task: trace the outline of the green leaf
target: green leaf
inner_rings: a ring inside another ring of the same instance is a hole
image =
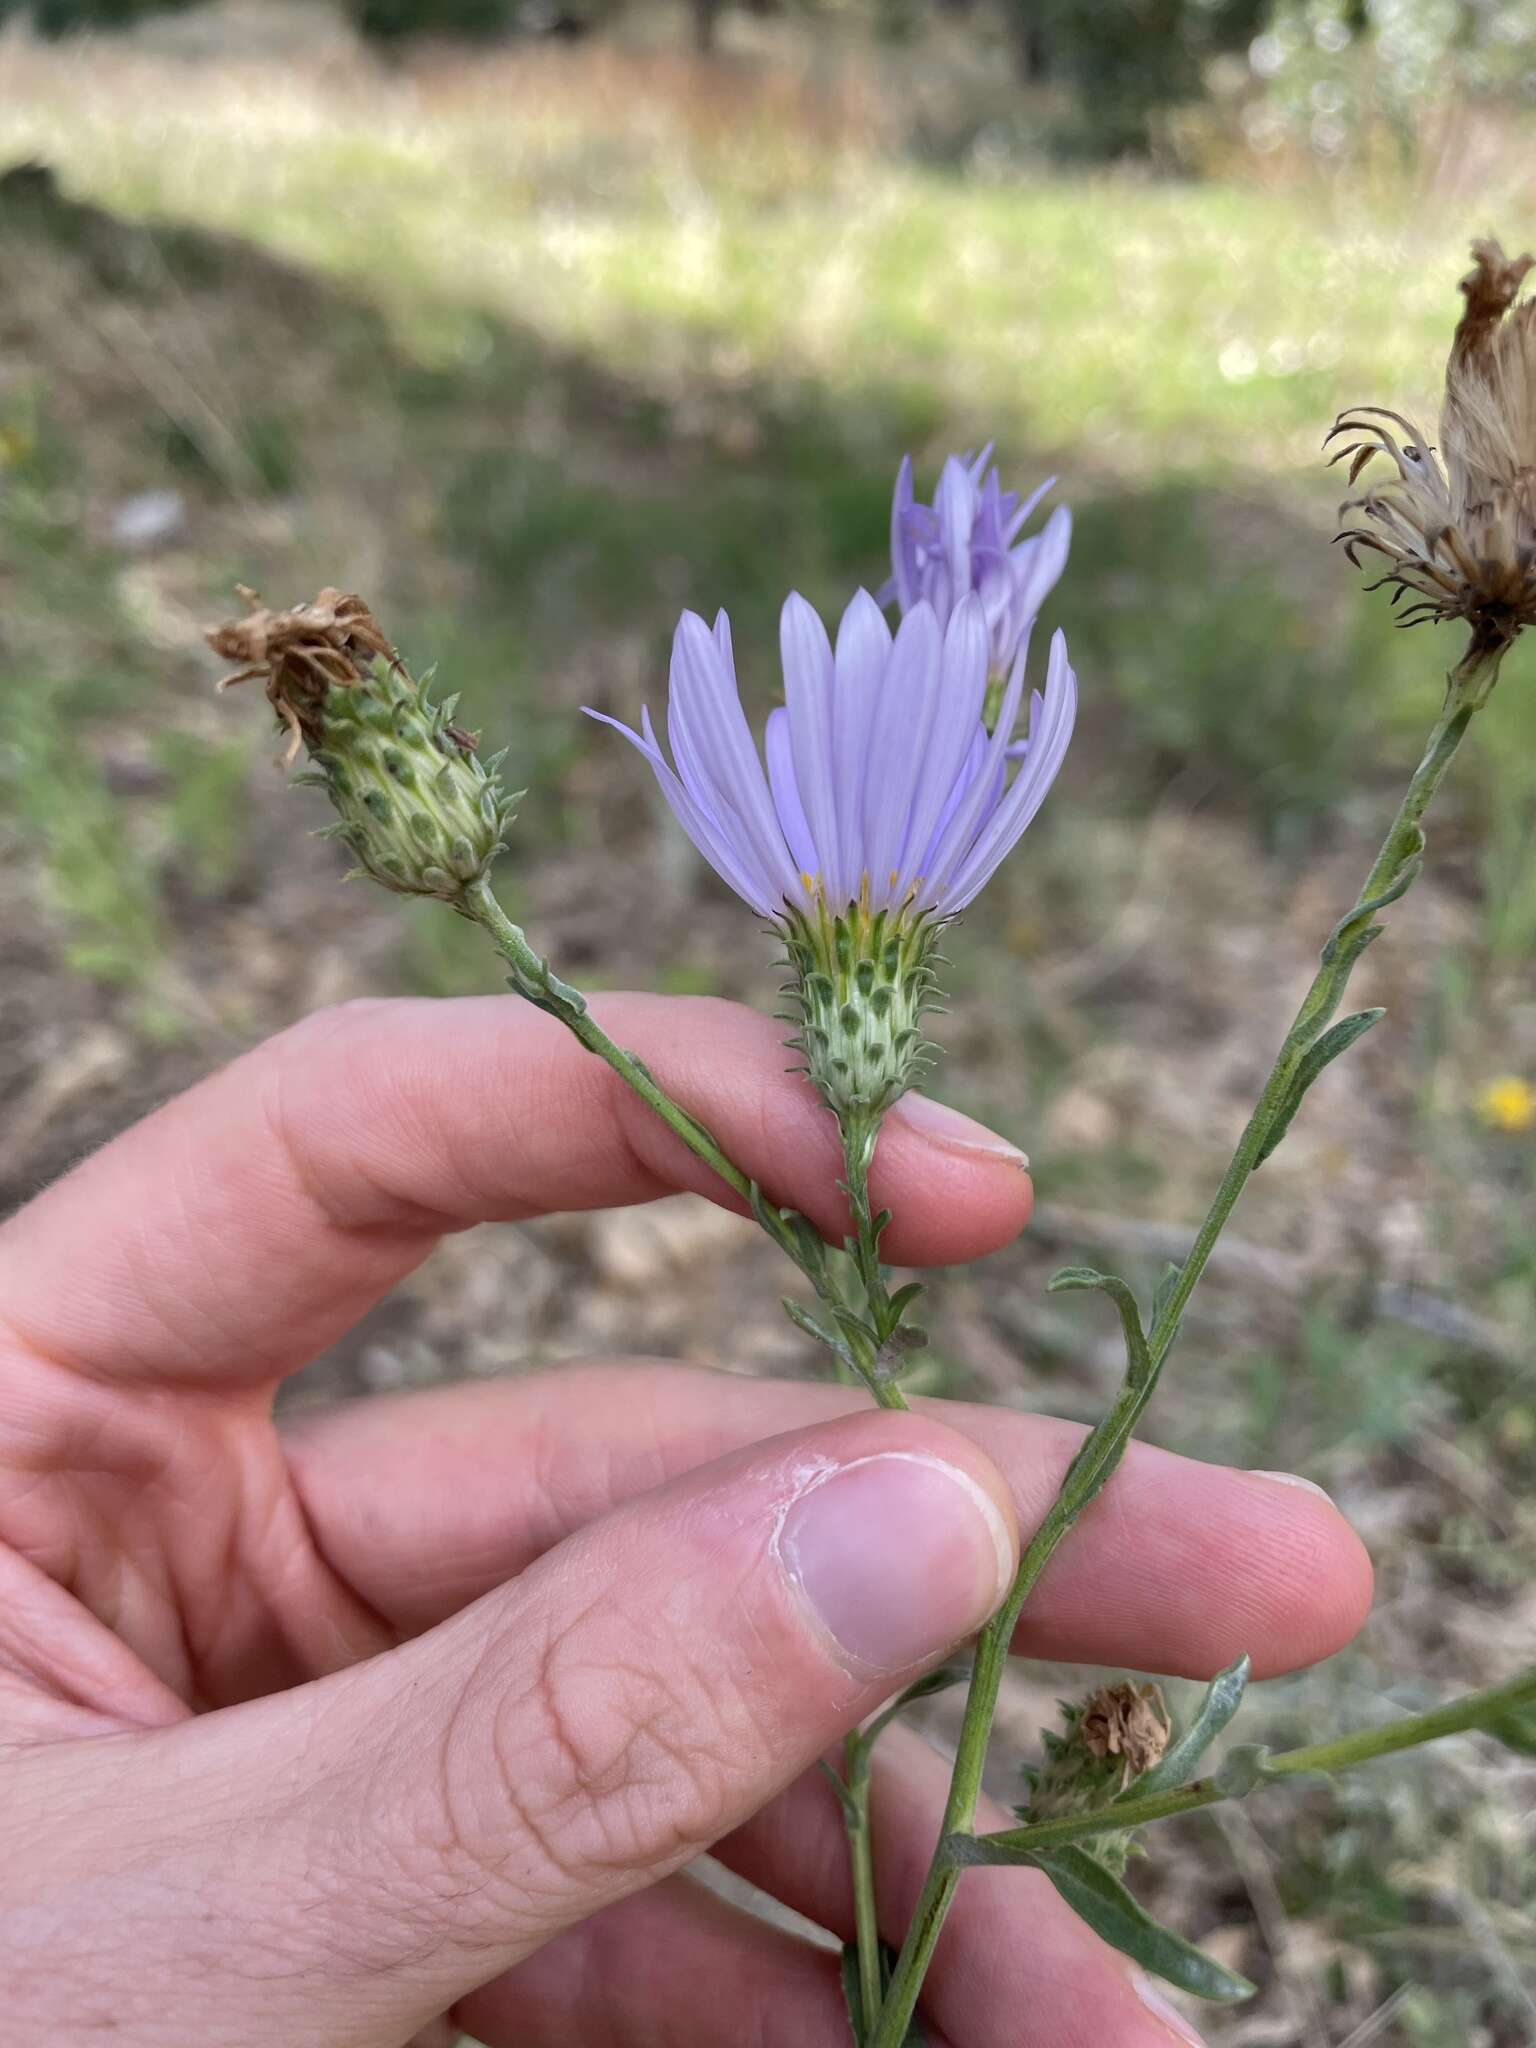
[[[970,1676],[970,1666],[962,1664],[944,1666],[924,1676],[909,1686],[883,1709],[861,1733],[860,1742],[866,1750],[873,1746],[888,1725],[909,1706],[966,1682]]]
[[[905,1284],[890,1296],[890,1306],[898,1322],[907,1309],[924,1292],[924,1283],[916,1280]]]
[[[1170,1746],[1158,1763],[1133,1781],[1119,1796],[1120,1800],[1139,1798],[1180,1787],[1193,1777],[1200,1759],[1233,1717],[1244,1695],[1250,1671],[1250,1661],[1246,1654],[1222,1672],[1209,1684],[1197,1713],[1188,1727]]]
[[[848,1786],[838,1772],[826,1759],[818,1759],[818,1767],[836,1793],[846,1821],[855,1825],[860,1822],[860,1813],[856,1802]]]
[[[1321,959],[1324,965],[1333,965],[1345,945],[1345,936],[1350,927],[1397,901],[1412,887],[1422,869],[1425,839],[1421,830],[1415,828],[1404,863],[1394,880],[1381,893],[1354,906],[1335,927],[1323,949]],[[1377,929],[1361,933],[1350,944],[1351,957],[1357,957],[1376,934]]]
[[[1334,1024],[1313,1043],[1300,1064],[1290,1093],[1276,1118],[1255,1161],[1255,1169],[1266,1161],[1284,1137],[1306,1093],[1325,1067],[1347,1050],[1385,1015],[1385,1010],[1379,1007],[1352,1014]]]
[[[1152,1305],[1152,1321],[1154,1326],[1160,1321],[1169,1300],[1182,1275],[1182,1266],[1170,1262],[1164,1269],[1155,1288]]]
[[[1114,1875],[1083,1848],[1071,1844],[1038,1854],[1031,1859],[1044,1871],[1065,1901],[1100,1937],[1153,1974],[1192,1995],[1219,2002],[1236,2002],[1252,1996],[1256,1987],[1157,1922]]]
[[[1048,1282],[1048,1292],[1087,1290],[1104,1292],[1113,1301],[1120,1314],[1126,1342],[1131,1385],[1143,1385],[1151,1370],[1151,1360],[1135,1295],[1123,1279],[1115,1275],[1106,1275],[1086,1265],[1059,1269]]]
[[[815,1341],[829,1349],[852,1371],[856,1370],[852,1354],[840,1335],[828,1330],[814,1315],[801,1304],[786,1296],[781,1298],[781,1304],[787,1316],[796,1327]]]
[[[855,2048],[864,2048],[868,2033],[868,2027],[864,2018],[857,1945],[853,1943],[844,1943],[841,1953],[841,1983]]]

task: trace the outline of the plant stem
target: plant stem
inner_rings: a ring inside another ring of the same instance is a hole
[[[795,1229],[776,1207],[762,1199],[754,1183],[731,1161],[708,1130],[664,1092],[640,1058],[617,1045],[597,1023],[579,991],[559,979],[500,905],[488,881],[482,878],[465,888],[463,908],[487,932],[510,967],[517,992],[562,1023],[585,1048],[606,1063],[643,1102],[747,1205],[757,1221],[810,1281],[827,1307],[843,1307],[819,1262],[809,1258]],[[907,1405],[896,1383],[877,1369],[879,1343],[872,1331],[860,1332],[845,1321],[838,1324],[836,1340],[820,1329],[822,1340],[862,1379],[880,1405],[903,1410]]]
[[[1295,1105],[1304,1062],[1337,1010],[1354,965],[1376,933],[1371,918],[1412,883],[1423,846],[1421,822],[1480,701],[1453,677],[1441,714],[1358,898],[1324,948],[1321,962],[1189,1253],[1148,1334],[1146,1363],[1129,1369],[1113,1407],[1088,1436],[1066,1474],[1057,1498],[1025,1551],[1008,1598],[979,1639],[938,1846],[868,2048],[901,2048],[926,1972],[958,1884],[959,1868],[946,1847],[948,1837],[972,1835],[990,1731],[1011,1640],[1023,1605],[1063,1537],[1115,1469],[1151,1396],[1177,1333],[1180,1318],[1243,1188]]]
[[[882,2000],[881,1960],[870,1826],[870,1787],[872,1743],[855,1728],[845,1739],[844,1751],[846,1799],[842,1803],[849,1844],[861,2004],[866,2027],[872,2024]]]
[[[1208,1807],[1283,1778],[1336,1771],[1462,1732],[1493,1728],[1498,1722],[1536,1704],[1535,1667],[1515,1679],[1435,1708],[1327,1741],[1264,1757],[1251,1782],[1224,1786],[1220,1775],[1146,1798],[1123,1797],[1098,1810],[980,1836],[951,1836],[948,1853],[965,1865],[1021,1861],[1050,1848]]]

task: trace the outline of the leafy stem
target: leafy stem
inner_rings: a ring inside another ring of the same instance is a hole
[[[500,904],[484,876],[467,884],[460,900],[463,912],[487,932],[511,970],[511,984],[518,993],[564,1025],[585,1048],[599,1058],[746,1204],[759,1225],[810,1281],[830,1319],[830,1324],[786,1303],[796,1324],[829,1348],[863,1382],[882,1406],[905,1409],[906,1401],[880,1359],[884,1335],[847,1309],[827,1264],[827,1248],[811,1225],[794,1212],[775,1207],[725,1153],[709,1131],[661,1088],[640,1058],[617,1045],[594,1019],[582,994],[557,976]]]
[[[1158,1290],[1151,1329],[1143,1331],[1126,1283],[1079,1268],[1057,1278],[1062,1285],[1100,1287],[1112,1296],[1126,1321],[1128,1365],[1115,1403],[1082,1443],[1056,1499],[1025,1551],[1006,1601],[979,1639],[939,1842],[868,2048],[900,2048],[957,1885],[961,1864],[950,1846],[956,1838],[972,1838],[991,1727],[1008,1651],[1023,1606],[1059,1544],[1119,1464],[1174,1343],[1184,1309],[1248,1180],[1283,1135],[1313,1079],[1381,1014],[1368,1012],[1332,1025],[1354,966],[1382,928],[1376,917],[1409,889],[1421,868],[1424,845],[1422,820],[1481,701],[1474,688],[1453,675],[1440,716],[1355,904],[1329,934],[1320,963],[1187,1257]]]
[[[1238,1749],[1226,1769],[1188,1785],[1137,1797],[1127,1793],[1106,1807],[983,1835],[959,1834],[949,1837],[941,1853],[960,1866],[1029,1862],[1040,1852],[1244,1797],[1259,1786],[1304,1775],[1329,1774],[1458,1733],[1481,1730],[1503,1738],[1536,1704],[1536,1666],[1514,1679],[1434,1708],[1329,1740],[1278,1753]]]

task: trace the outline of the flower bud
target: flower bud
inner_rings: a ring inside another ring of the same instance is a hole
[[[1045,1760],[1039,1768],[1025,1768],[1032,1795],[1028,1806],[1017,1809],[1021,1820],[1032,1823],[1100,1810],[1161,1759],[1171,1736],[1171,1723],[1159,1687],[1122,1682],[1096,1690],[1083,1703],[1061,1702],[1064,1733],[1042,1732]],[[1081,1846],[1118,1875],[1124,1870],[1132,1840],[1130,1830],[1088,1838]]]
[[[292,736],[288,759],[305,750],[315,771],[296,779],[326,788],[340,821],[327,831],[350,846],[365,874],[396,893],[431,896],[456,904],[468,885],[483,879],[500,851],[518,799],[505,793],[497,773],[501,754],[482,764],[475,751],[475,737],[453,722],[454,698],[437,705],[427,695],[428,678],[413,681],[362,599],[326,589],[309,605],[274,613],[246,593],[251,614],[207,634],[214,652],[244,665],[226,684],[260,678],[277,715]]]

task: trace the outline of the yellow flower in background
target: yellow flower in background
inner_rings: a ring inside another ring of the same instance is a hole
[[[1536,1128],[1536,1088],[1520,1077],[1504,1076],[1487,1083],[1477,1096],[1477,1111],[1483,1122],[1491,1128],[1506,1133],[1524,1133]]]

